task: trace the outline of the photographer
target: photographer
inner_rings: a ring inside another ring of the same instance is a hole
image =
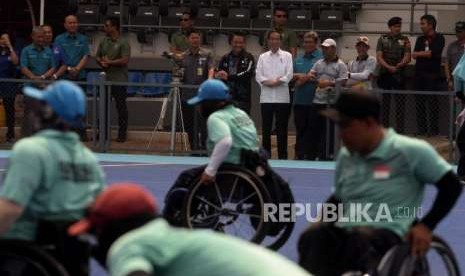
[[[17,87],[15,83],[11,82],[0,82],[0,96],[2,99],[6,114],[6,122],[8,130],[6,136],[6,142],[10,143],[14,142],[15,136],[14,126],[15,122],[15,108],[14,110],[16,91]],[[17,54],[10,40],[9,35],[5,32],[1,32],[0,41],[0,78],[15,78],[16,68],[19,62]]]

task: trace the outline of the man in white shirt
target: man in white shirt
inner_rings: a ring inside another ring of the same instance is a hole
[[[272,31],[267,34],[268,45],[270,50],[260,55],[256,69],[256,80],[259,84],[261,88],[260,102],[261,104],[263,147],[271,155],[271,131],[274,117],[276,120],[276,127],[278,147],[278,159],[287,159],[287,139],[290,97],[288,83],[293,79],[293,70],[292,55],[288,52],[284,51],[280,49],[282,37],[280,33],[276,31]]]
[[[358,38],[355,46],[357,51],[357,57],[353,60],[349,62],[348,67],[349,73],[348,75],[349,79],[345,85],[353,91],[368,90],[372,90],[372,77],[377,65],[376,58],[368,55],[368,51],[370,48],[369,42],[369,38],[365,36],[362,36]]]

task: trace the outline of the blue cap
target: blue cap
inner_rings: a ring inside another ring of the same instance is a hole
[[[199,88],[197,96],[194,97],[187,101],[189,105],[195,105],[203,101],[208,100],[218,100],[218,101],[230,99],[229,89],[223,82],[219,80],[211,79],[212,80],[207,80],[202,83]]]
[[[45,90],[41,90],[31,87],[26,87],[22,90],[26,96],[46,102],[59,117],[67,123],[75,127],[82,127],[82,119],[85,115],[86,109],[86,98],[81,88],[72,82],[63,80],[64,81],[58,81],[50,85]]]

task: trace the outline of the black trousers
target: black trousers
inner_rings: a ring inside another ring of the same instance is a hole
[[[262,127],[262,132],[263,148],[271,155],[271,134],[273,123],[274,118],[276,121],[277,145],[278,147],[278,159],[287,159],[288,155],[287,149],[288,145],[288,125],[290,106],[288,103],[261,103]]]
[[[14,128],[15,124],[15,96],[11,97],[9,96],[7,97],[2,97],[3,104],[5,109],[6,117],[6,121],[7,131],[6,138],[9,139],[15,138],[15,132]]]
[[[295,159],[300,160],[310,160],[312,155],[311,150],[311,144],[310,142],[312,134],[312,125],[313,107],[305,105],[295,105],[293,109],[294,111],[294,121],[296,129]]]
[[[182,113],[183,117],[184,127],[188,134],[188,137],[191,148],[191,150],[195,151],[202,150],[206,150],[206,143],[207,135],[206,124],[206,120],[200,113],[198,109],[193,106],[189,105],[186,101],[182,101]]]
[[[242,101],[235,101],[235,105],[239,108],[245,112],[249,115],[251,114],[251,104],[250,102]]]
[[[463,124],[460,128],[457,136],[456,143],[460,153],[460,157],[459,159],[457,173],[460,178],[465,178],[465,124]]]
[[[394,101],[395,109],[395,128],[398,133],[403,133],[405,129],[405,105],[406,99],[405,95],[399,95],[389,93],[384,93],[382,99],[383,113],[382,117],[384,126],[388,127],[393,125],[390,122],[390,117],[392,112],[391,107],[391,99],[395,100]],[[378,87],[384,90],[401,90],[405,89],[405,81],[403,76],[396,74],[397,75],[389,74],[380,75],[377,81]]]
[[[310,148],[309,152],[309,159],[314,160],[317,158],[320,160],[329,160],[334,158],[334,149],[335,143],[334,139],[335,133],[335,124],[327,118],[319,113],[329,107],[325,104],[314,104],[312,109],[310,123],[312,127],[309,143]]]
[[[378,229],[366,227],[349,230],[326,224],[322,224],[305,231],[301,236],[298,244],[299,258],[299,264],[311,273],[315,275],[324,276],[338,276],[349,271],[360,271],[368,273],[375,269],[377,265],[386,252],[395,245],[401,243],[400,237],[390,230],[384,229]]]
[[[118,136],[121,137],[126,137],[127,133],[128,123],[128,112],[126,98],[127,100],[127,87],[125,86],[112,86],[111,89],[111,95],[114,100],[116,104],[116,108],[118,115],[118,127],[119,125]]]
[[[418,135],[426,135],[430,136],[439,134],[439,104],[441,97],[434,95],[416,95],[416,115],[418,126]],[[444,91],[444,83],[442,79],[439,75],[431,74],[417,74],[415,77],[415,89],[418,91]]]

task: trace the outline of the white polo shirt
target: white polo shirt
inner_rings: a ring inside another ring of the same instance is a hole
[[[269,51],[262,54],[259,57],[256,69],[256,80],[261,87],[260,103],[290,103],[290,99],[288,83],[293,79],[293,64],[292,55],[288,52],[279,49],[276,53]],[[269,87],[262,84],[264,81],[277,79],[278,77],[283,83],[276,87]]]

